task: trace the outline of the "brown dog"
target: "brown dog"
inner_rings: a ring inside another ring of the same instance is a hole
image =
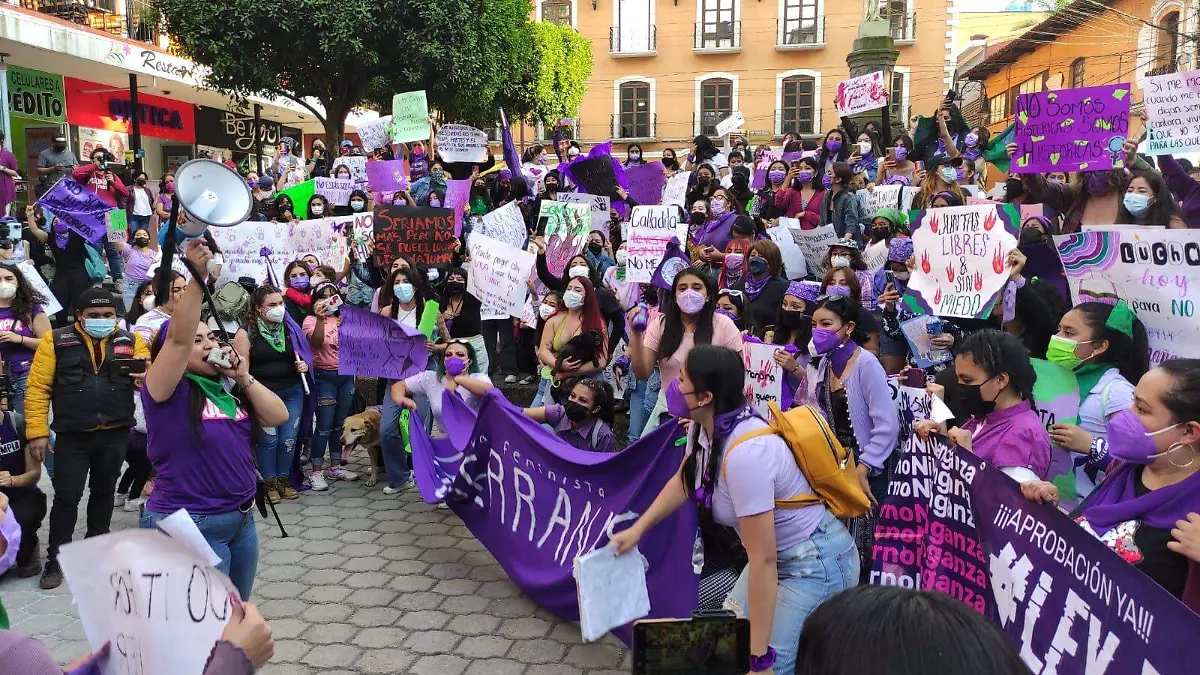
[[[364,483],[368,488],[376,485],[382,463],[381,458],[380,432],[381,410],[376,407],[372,407],[359,414],[347,417],[344,422],[342,435],[343,453],[343,458],[348,458],[361,449],[365,452],[369,461],[370,471]]]

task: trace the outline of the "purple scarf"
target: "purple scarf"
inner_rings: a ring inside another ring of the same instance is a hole
[[[860,160],[854,164],[853,169],[854,173],[867,172],[877,168],[878,163],[873,153],[868,153],[861,156]]]
[[[969,161],[973,162],[981,157],[981,151],[977,149],[967,148],[962,153],[964,158]]]
[[[744,288],[746,293],[753,302],[763,290],[772,277],[769,274],[764,276],[761,280],[756,280],[751,276],[746,276],[744,284]]]
[[[714,419],[712,438],[714,445],[717,438],[724,438],[728,440],[735,427],[744,420],[754,417],[761,418],[751,405],[747,404],[742,407],[728,412],[716,415]],[[706,467],[696,466],[697,471],[704,471],[700,486],[692,496],[694,503],[705,508],[712,508],[712,493],[706,486],[711,485],[715,488],[716,482],[708,472]]]
[[[1170,530],[1178,520],[1186,519],[1189,512],[1200,511],[1200,471],[1175,484],[1151,491],[1138,498],[1135,493],[1137,465],[1126,463],[1115,470],[1086,498],[1082,511],[1083,515],[1096,532],[1103,533],[1120,523],[1135,519],[1154,528]]]
[[[68,246],[69,235],[70,231],[65,222],[60,219],[55,218],[52,225],[52,229],[54,233],[56,249],[64,249]]]
[[[728,244],[732,237],[731,230],[733,223],[737,216],[736,211],[729,211],[709,221],[696,234],[693,240],[695,245],[700,246],[708,245],[723,251]]]
[[[826,356],[829,360],[833,373],[840,379],[844,375],[847,364],[854,353],[858,346],[853,340],[850,340],[830,351]]]

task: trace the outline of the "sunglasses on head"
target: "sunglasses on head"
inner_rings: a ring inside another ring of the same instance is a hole
[[[744,293],[742,291],[729,289],[724,290],[720,291],[719,296],[728,296],[732,297],[739,298],[743,297]]]

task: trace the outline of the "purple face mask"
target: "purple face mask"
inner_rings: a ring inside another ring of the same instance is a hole
[[[956,168],[956,182],[962,182],[965,176],[965,169],[961,168]]]
[[[673,416],[682,419],[689,419],[692,411],[686,399],[686,395],[680,388],[679,382],[675,378],[668,386],[665,396],[665,400],[667,412]]]
[[[826,294],[832,296],[850,297],[851,291],[849,287],[835,284],[829,286],[826,290]]]
[[[812,338],[811,342],[815,355],[819,355],[828,353],[841,344],[841,338],[837,332],[821,327],[814,327],[812,330]]]
[[[825,144],[828,151],[835,153],[839,151],[842,147],[842,141],[835,139],[828,139]]]
[[[1160,455],[1154,444],[1153,437],[1175,428],[1178,424],[1169,426],[1154,432],[1148,432],[1132,408],[1127,408],[1113,416],[1106,424],[1109,452],[1112,457],[1127,462],[1137,464],[1148,464]]]
[[[1085,186],[1090,195],[1094,196],[1103,194],[1109,191],[1111,187],[1106,172],[1089,172],[1085,178]]]
[[[966,135],[965,140],[965,145],[971,148],[975,147],[979,141],[979,136],[976,132],[971,132]]]
[[[446,358],[444,363],[445,371],[449,376],[456,377],[462,374],[466,369],[466,363],[464,359],[456,356],[451,356]]]
[[[903,161],[907,158],[908,151],[907,147],[903,146],[897,146],[894,151],[894,156],[897,161]]]
[[[723,308],[718,307],[715,310],[716,313],[726,316],[728,318],[736,324],[739,319],[733,312]]]
[[[811,182],[814,176],[814,172],[806,169],[807,170],[802,170],[797,173],[796,180],[802,184],[806,184]]]
[[[769,172],[768,177],[772,184],[780,184],[784,180],[787,172],[776,170]]]
[[[706,302],[706,300],[703,294],[693,289],[687,289],[677,294],[676,300],[679,307],[682,312],[690,316],[697,314],[702,310]]]
[[[825,189],[831,189],[833,182],[833,177],[829,174],[824,174],[821,180],[822,184]]]

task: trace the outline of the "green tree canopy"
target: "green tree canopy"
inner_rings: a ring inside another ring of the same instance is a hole
[[[593,60],[590,41],[568,26],[544,22],[529,23],[522,32],[517,47],[520,55],[514,71],[518,76],[512,79],[503,103],[512,118],[543,122],[548,127],[565,117],[570,118],[576,116],[593,69]]]

